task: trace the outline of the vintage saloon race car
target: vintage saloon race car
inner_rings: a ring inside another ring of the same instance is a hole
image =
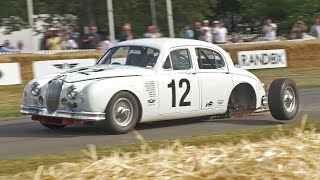
[[[32,119],[40,122],[46,127],[53,129],[62,128],[69,124],[95,124],[104,130],[111,133],[127,133],[138,123],[163,120],[208,116],[229,117],[236,112],[252,112],[261,108],[268,104],[271,113],[274,118],[280,120],[289,120],[295,117],[298,110],[299,102],[297,89],[295,83],[289,79],[278,79],[272,82],[269,89],[269,97],[267,98],[264,85],[255,75],[234,65],[228,53],[218,46],[206,42],[194,40],[162,38],[163,39],[144,39],[132,40],[119,43],[105,53],[95,66],[80,68],[62,73],[49,75],[32,80],[26,86],[24,92],[24,103],[21,107],[21,113],[32,115]]]

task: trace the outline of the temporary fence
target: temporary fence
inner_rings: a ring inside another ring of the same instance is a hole
[[[97,49],[73,49],[71,50],[42,50],[31,52],[33,51],[19,52],[0,52],[0,55],[7,54],[13,54],[17,53],[26,54],[49,54],[47,55],[51,54],[64,53],[74,52],[87,51],[94,51]]]
[[[231,43],[233,42],[228,42],[225,44],[219,44],[219,46],[226,46],[244,44],[257,44],[270,43],[282,41],[283,38],[280,36],[276,38],[278,39],[272,40],[267,40],[260,34],[244,34],[242,39],[244,40],[243,42]],[[66,53],[70,52],[89,51],[93,51],[96,49],[74,49],[70,50],[42,50],[31,52],[32,51],[20,52],[0,52],[0,55],[7,54],[21,53],[28,54],[49,54]],[[316,38],[307,34],[304,34],[303,37],[305,38],[301,39],[289,40],[286,41],[293,41],[291,42],[299,41],[303,41],[307,40],[316,39]],[[231,38],[229,35],[227,39],[229,39]]]

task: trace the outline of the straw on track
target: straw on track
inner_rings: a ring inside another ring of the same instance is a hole
[[[304,131],[308,116],[304,114],[300,128],[295,129],[294,135],[286,135],[283,130],[282,126],[278,126],[279,132],[270,139],[254,143],[242,139],[240,143],[235,145],[231,144],[223,144],[213,147],[182,146],[178,141],[168,147],[156,150],[151,149],[147,142],[139,132],[134,130],[133,132],[141,143],[141,152],[135,153],[124,153],[116,152],[108,157],[98,157],[95,146],[93,145],[88,145],[88,150],[82,151],[90,158],[80,163],[62,163],[48,167],[40,166],[35,173],[29,172],[21,173],[11,177],[0,177],[4,179],[43,179],[47,180],[56,179],[62,180],[69,179],[152,179],[320,179],[320,134],[315,133],[315,129],[308,131]]]
[[[294,136],[284,136],[280,133],[272,139],[254,143],[244,140],[240,143],[236,145],[220,145],[217,147],[208,147],[184,146],[178,143],[159,150],[149,150],[137,153],[115,153],[108,157],[99,158],[94,149],[91,145],[87,154],[90,159],[79,163],[63,163],[49,167],[39,167],[36,175],[31,173],[23,173],[10,178],[17,179],[68,179],[275,179],[319,179],[320,171],[320,135],[312,131],[303,132],[302,129],[296,129]]]

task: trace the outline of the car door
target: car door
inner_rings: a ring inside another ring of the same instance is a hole
[[[159,114],[165,114],[186,112],[199,110],[200,106],[199,89],[199,81],[196,75],[194,66],[191,58],[190,49],[185,47],[183,48],[178,48],[170,49],[164,56],[163,64],[161,66],[158,71],[158,82],[159,104]]]
[[[197,76],[199,77],[201,93],[201,109],[204,110],[209,109],[213,109],[215,113],[224,113],[227,107],[228,103],[229,97],[233,88],[232,76],[230,74],[225,60],[222,54],[215,50],[210,48],[196,47],[192,50],[197,59]]]

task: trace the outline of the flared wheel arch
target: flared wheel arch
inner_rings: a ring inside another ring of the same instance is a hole
[[[256,109],[257,100],[257,96],[255,91],[251,84],[247,83],[241,83],[237,85],[236,85],[231,92],[229,99],[229,102],[233,96],[236,96],[238,99],[239,100],[238,103],[244,103],[242,104],[250,103],[248,104],[247,104],[249,109],[247,110]],[[248,100],[249,98],[249,102]]]

